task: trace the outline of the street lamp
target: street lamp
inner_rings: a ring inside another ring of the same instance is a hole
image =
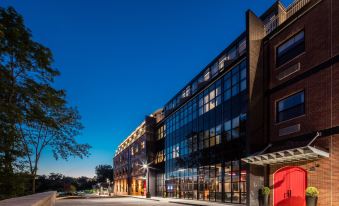
[[[109,196],[111,196],[110,191],[111,190],[110,183],[110,179],[108,178],[107,177],[106,181],[108,184],[108,188],[107,188]]]
[[[147,180],[146,185],[147,183],[147,187],[146,198],[151,198],[151,195],[149,189],[149,166],[147,164],[143,164],[142,166],[145,170],[146,169]]]

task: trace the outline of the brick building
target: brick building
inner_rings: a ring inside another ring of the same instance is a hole
[[[147,172],[142,166],[152,161],[152,152],[154,132],[154,126],[162,117],[160,111],[156,111],[156,112],[146,117],[142,123],[127,137],[125,141],[120,144],[114,156],[113,160],[114,170],[113,174],[114,180],[114,193],[117,195],[131,195],[142,196],[146,195],[146,189],[147,183],[146,178]],[[154,175],[152,172],[150,175],[150,190],[152,190],[152,194],[154,194]]]
[[[258,25],[255,29],[263,31],[270,24],[274,27],[261,41],[262,56],[259,60],[264,72],[263,76],[264,98],[264,123],[265,127],[264,134],[268,141],[266,149],[257,154],[243,159],[246,161],[260,168],[251,167],[264,178],[264,184],[271,188],[271,205],[280,205],[292,198],[292,205],[304,205],[304,199],[299,200],[294,197],[304,195],[305,186],[316,186],[320,192],[318,205],[339,205],[338,187],[339,169],[338,163],[339,147],[338,133],[339,129],[339,112],[338,108],[339,88],[339,55],[339,23],[339,2],[329,0],[315,1],[297,1],[290,7],[286,9],[277,9],[278,13],[274,14],[269,24],[264,25]],[[288,178],[292,179],[297,177],[297,185],[287,182]],[[303,7],[296,11],[292,7],[298,7],[298,3]],[[282,23],[276,24],[281,19],[285,19]],[[277,7],[282,7],[278,2]],[[282,189],[283,185],[288,189]]]
[[[148,119],[147,132],[140,135],[132,135],[120,145],[114,159],[115,190],[119,193],[144,195],[136,187],[150,185],[151,195],[175,198],[192,199],[248,205],[258,205],[258,191],[263,185],[271,188],[270,205],[275,206],[287,205],[292,206],[305,205],[305,190],[307,186],[316,186],[320,192],[318,206],[339,205],[339,139],[339,0],[295,0],[292,4],[286,7],[278,1],[259,17],[249,10],[246,14],[246,31],[242,33],[166,104],[163,109]],[[131,153],[138,142],[146,140],[144,151],[132,157]],[[146,181],[145,170],[140,170],[141,162],[151,164],[150,180]]]

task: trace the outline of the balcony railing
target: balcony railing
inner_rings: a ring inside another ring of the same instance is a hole
[[[277,27],[286,20],[302,8],[312,0],[296,0],[288,6],[285,11],[287,12],[284,14],[277,15],[273,17],[266,23],[264,27],[267,35],[268,34],[271,33]]]
[[[294,14],[298,11],[308,3],[312,0],[295,0],[294,2],[287,7],[286,12],[286,19],[293,15]]]
[[[279,17],[277,16],[275,16],[271,18],[270,21],[265,24],[264,27],[266,34],[268,34],[272,32],[279,24]]]

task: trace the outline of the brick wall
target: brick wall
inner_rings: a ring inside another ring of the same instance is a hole
[[[338,195],[339,187],[339,150],[339,135],[335,135],[331,137],[328,137],[321,141],[328,141],[332,145],[330,151],[330,158],[324,158],[314,161],[310,161],[298,162],[287,164],[273,165],[269,166],[269,179],[271,191],[270,198],[270,205],[273,205],[273,176],[275,172],[279,169],[283,167],[290,166],[297,166],[302,168],[307,171],[307,180],[308,186],[312,186],[317,187],[320,192],[318,202],[318,206],[335,206],[339,205],[339,193]],[[316,170],[311,171],[313,167]]]
[[[331,58],[331,32],[331,28],[339,28],[338,24],[331,27],[331,13],[329,12],[331,7],[331,0],[321,0],[316,6],[311,9],[304,15],[279,32],[265,43],[266,70],[269,75],[268,88],[273,89],[283,83],[300,76],[316,66]],[[339,72],[333,72],[330,67],[288,86],[274,92],[268,97],[269,107],[269,135],[272,141],[279,140],[331,127],[331,115],[332,79],[339,79]],[[276,102],[288,96],[301,90],[305,90],[305,115],[299,117],[294,119],[279,123],[276,123]],[[278,68],[276,68],[275,62],[276,48],[282,43],[301,30],[305,30],[305,52]],[[279,130],[296,124],[300,124],[300,131],[286,136],[278,136]],[[299,70],[290,75],[285,78],[279,80],[278,78],[283,72],[296,65],[299,65]]]
[[[339,54],[339,1],[335,0],[323,0],[307,13],[273,36],[265,42],[264,48],[266,61],[265,66],[269,79],[267,83],[268,88],[274,90],[268,95],[269,109],[268,133],[271,141],[282,140],[320,130],[339,126],[339,63],[327,67],[318,72],[308,76],[304,76],[298,81],[291,83],[291,80],[298,78],[314,67]],[[316,143],[329,148],[330,152],[330,158],[323,158],[315,161],[299,162],[289,164],[273,165],[269,166],[269,183],[272,190],[273,188],[273,174],[280,168],[287,166],[299,166],[308,171],[308,186],[314,186],[318,188],[320,192],[318,206],[334,206],[339,205],[339,134],[323,138]],[[283,98],[301,90],[305,90],[305,115],[280,123],[276,123],[276,102]],[[275,65],[275,53],[277,46],[301,30],[305,30],[305,52],[278,68]],[[300,124],[300,131],[289,135],[279,136],[279,130],[296,124]],[[299,63],[300,69],[287,77],[279,80],[277,77],[284,71]],[[282,89],[273,89],[285,83]],[[270,204],[273,205],[273,194],[272,192]],[[285,84],[289,82],[292,84]]]

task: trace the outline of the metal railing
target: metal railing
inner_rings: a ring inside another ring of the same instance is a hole
[[[271,33],[277,27],[286,20],[302,8],[312,0],[295,0],[294,2],[289,5],[286,9],[286,13],[282,15],[272,17],[264,26],[266,33],[267,34]]]
[[[279,24],[279,18],[278,16],[274,16],[271,20],[270,18],[270,21],[265,24],[264,27],[266,34],[268,34],[272,32]]]
[[[312,0],[295,0],[294,2],[289,5],[286,9],[286,18],[288,18],[294,14],[298,11],[308,3]]]

